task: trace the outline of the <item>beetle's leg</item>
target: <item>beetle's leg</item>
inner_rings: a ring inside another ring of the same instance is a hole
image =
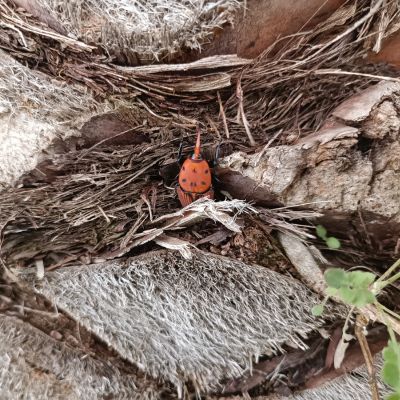
[[[213,186],[216,186],[217,187],[222,183],[220,179],[214,174],[213,174],[212,178]]]
[[[218,164],[218,161],[220,152],[221,142],[219,142],[216,148],[214,158],[210,164],[210,166],[213,172],[212,177],[213,186],[218,186],[221,182],[215,174],[214,171]]]
[[[215,156],[215,165],[219,164],[218,163],[220,153],[221,143],[222,142],[219,142],[216,149]]]
[[[184,143],[184,139],[182,137],[182,140],[181,140],[178,152],[177,161],[179,165],[182,165],[183,161],[183,157],[182,155]]]
[[[214,159],[213,159],[211,167],[214,168],[218,165],[219,156],[220,152],[221,142],[217,145],[215,152]]]

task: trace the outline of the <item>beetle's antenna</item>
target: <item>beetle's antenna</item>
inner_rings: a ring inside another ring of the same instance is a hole
[[[200,159],[201,157],[200,139],[201,131],[199,125],[197,128],[197,138],[195,147],[194,152],[193,158],[196,159]]]

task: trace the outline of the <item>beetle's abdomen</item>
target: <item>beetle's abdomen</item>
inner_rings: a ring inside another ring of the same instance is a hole
[[[211,188],[207,191],[203,193],[195,193],[183,191],[178,185],[177,190],[177,194],[182,206],[184,207],[201,198],[205,198],[214,199],[214,192],[212,188]]]
[[[210,169],[207,160],[195,160],[187,158],[183,164],[179,174],[179,186],[186,192],[201,194],[206,192],[210,189],[212,184]]]

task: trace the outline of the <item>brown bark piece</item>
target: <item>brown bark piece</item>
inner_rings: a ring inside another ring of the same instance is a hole
[[[382,82],[373,86],[372,86],[358,94],[345,101],[333,111],[332,115],[336,118],[343,121],[351,123],[357,123],[366,119],[370,114],[374,106],[380,103],[383,98],[388,97],[400,91],[400,84],[393,82]]]
[[[369,59],[373,62],[385,62],[390,64],[400,69],[400,32],[395,32],[392,36],[388,38],[384,41],[382,49],[377,54],[373,53],[369,54]]]
[[[224,27],[224,29],[216,32],[216,36],[214,40],[205,50],[206,55],[236,53],[242,57],[249,58],[257,57],[266,49],[274,43],[276,39],[295,33],[304,28],[309,28],[316,25],[329,16],[341,5],[346,2],[342,0],[330,0],[323,2],[316,0],[302,0],[294,2],[283,2],[280,0],[248,0],[245,4],[247,8],[238,12],[235,25],[234,27]]]
[[[236,187],[231,188],[231,195],[239,198],[244,186],[250,187],[248,179],[253,181],[259,191],[263,190],[270,193],[270,197],[275,196],[279,203],[290,205],[294,205],[312,202],[318,202],[315,208],[322,210],[335,208],[356,211],[358,203],[366,193],[367,186],[372,176],[371,162],[360,159],[352,162],[351,168],[341,172],[340,168],[351,152],[351,148],[356,144],[355,131],[351,130],[349,135],[339,135],[337,140],[332,132],[327,131],[323,134],[335,139],[327,142],[322,141],[318,142],[318,137],[314,137],[308,142],[304,142],[291,146],[279,146],[268,149],[260,160],[258,154],[247,156],[241,153],[235,153],[225,159],[221,166],[242,174],[245,179],[240,183],[238,178]],[[335,192],[331,186],[331,182],[335,182]],[[222,176],[228,172],[223,171]]]
[[[301,205],[325,212],[332,225],[340,226],[340,221],[350,223],[355,215],[363,215],[370,234],[387,246],[388,230],[396,242],[399,233],[400,209],[400,114],[398,106],[400,86],[396,83],[385,82],[374,86],[347,100],[332,113],[332,117],[321,130],[300,140],[289,146],[276,146],[254,155],[235,153],[224,159],[221,165],[224,169],[221,173],[221,180],[225,183],[224,177],[235,173],[235,185],[229,185],[228,190],[233,197],[241,197],[244,191],[243,187],[255,187],[259,193],[266,193],[264,204],[274,205],[271,199],[283,205]],[[249,200],[258,201],[260,197],[247,194],[245,198]]]

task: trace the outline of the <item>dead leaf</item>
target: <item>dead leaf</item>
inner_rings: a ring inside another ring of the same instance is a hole
[[[338,370],[341,366],[345,356],[346,351],[350,344],[351,339],[352,340],[356,338],[352,335],[344,332],[339,342],[335,352],[334,359],[334,368]]]

